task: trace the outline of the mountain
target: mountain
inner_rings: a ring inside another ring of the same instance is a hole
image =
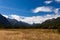
[[[5,17],[0,14],[0,29],[1,27],[4,28],[25,28],[29,26],[30,26],[30,24],[20,21],[18,21],[14,19],[5,18]]]
[[[9,23],[10,22],[13,27],[18,28],[25,28],[31,26],[30,24],[20,21],[18,21],[14,19],[10,19],[8,18]]]
[[[41,24],[40,25],[41,28],[45,28],[52,29],[56,29],[60,28],[60,17],[56,18],[55,20],[55,18],[47,20]]]
[[[31,28],[35,29],[33,28],[38,29],[36,28],[42,29],[40,28],[45,29],[60,29],[60,17],[59,17],[55,19],[56,18],[46,20],[46,21],[40,24],[35,24],[35,23],[31,25],[27,23],[20,21],[16,21],[18,20],[6,18],[0,14],[0,28]]]
[[[3,16],[0,14],[0,27],[6,27],[10,26],[10,24],[8,20]]]

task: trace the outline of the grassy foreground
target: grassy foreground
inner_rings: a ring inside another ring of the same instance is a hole
[[[60,40],[60,33],[59,35],[56,29],[3,29],[1,30],[0,31],[0,40]]]

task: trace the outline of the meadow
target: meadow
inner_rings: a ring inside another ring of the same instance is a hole
[[[0,29],[0,40],[60,40],[60,35],[57,30],[58,29]]]

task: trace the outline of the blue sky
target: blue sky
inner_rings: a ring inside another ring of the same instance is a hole
[[[54,8],[60,8],[60,4],[59,6],[60,3],[55,1],[56,0],[49,0],[50,1],[54,1],[49,4],[43,2],[48,1],[48,0],[0,0],[0,13],[5,14],[16,14],[22,16],[33,16],[42,15],[51,14],[55,14],[52,12],[43,12],[33,13],[32,10],[38,7],[45,6],[51,7]]]
[[[22,18],[24,17],[24,18],[26,17],[31,19],[31,18],[34,19],[35,18],[35,19],[38,18],[38,20],[35,20],[39,22],[39,21],[41,22],[38,17],[40,17],[41,20],[42,18],[47,18],[48,19],[51,18],[51,15],[53,15],[53,17],[55,17],[54,15],[60,15],[60,0],[0,0],[0,13],[7,17],[9,15],[9,16],[12,16],[13,15],[14,17],[13,18],[15,17],[15,18],[18,18],[18,21],[21,16],[24,16]],[[49,18],[47,18],[49,16]],[[32,17],[33,17],[33,18]],[[42,18],[41,18],[42,17]],[[24,19],[25,20],[25,19]],[[32,20],[33,21],[33,20]],[[45,20],[44,21],[45,21]],[[30,21],[29,22],[30,22]]]

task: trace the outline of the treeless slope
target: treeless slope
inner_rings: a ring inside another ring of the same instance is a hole
[[[0,40],[60,40],[60,34],[56,33],[57,31],[56,30],[44,29],[18,29],[20,30],[16,29],[13,30],[11,29],[7,30],[0,30]]]

